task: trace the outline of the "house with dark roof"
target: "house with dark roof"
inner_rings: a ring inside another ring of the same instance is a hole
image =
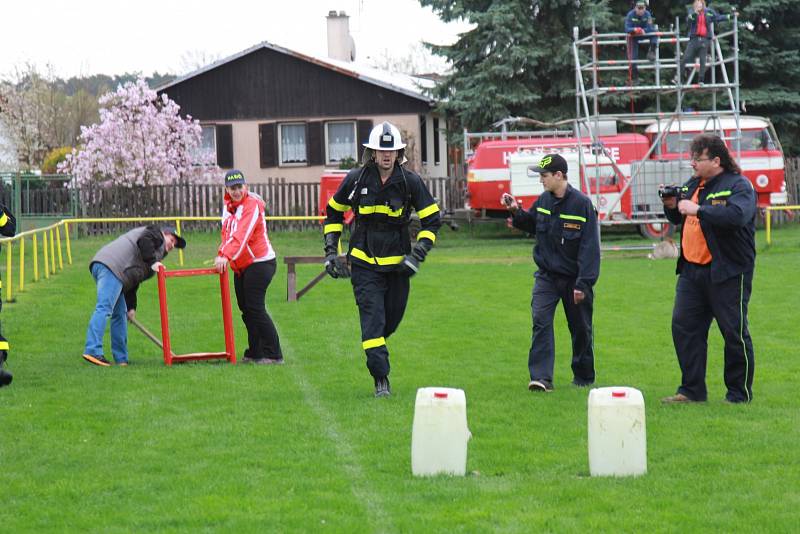
[[[321,58],[291,50],[268,42],[263,42],[156,88],[159,94],[165,93],[181,107],[181,114],[200,120],[203,130],[203,146],[216,152],[218,165],[224,169],[239,168],[251,182],[260,182],[272,177],[282,177],[294,182],[317,182],[325,168],[336,168],[346,159],[359,160],[371,128],[384,121],[392,122],[402,131],[410,167],[427,178],[448,175],[445,120],[433,112],[435,101],[425,92],[434,84],[431,80],[381,70],[357,64],[345,13],[330,12],[328,16],[328,52],[335,57]]]

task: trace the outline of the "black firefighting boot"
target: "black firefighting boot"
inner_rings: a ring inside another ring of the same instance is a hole
[[[375,397],[387,397],[391,395],[391,388],[389,382],[388,377],[381,378],[375,378]]]
[[[12,382],[13,378],[13,374],[3,368],[4,364],[7,359],[7,350],[0,350],[0,387],[8,385]]]

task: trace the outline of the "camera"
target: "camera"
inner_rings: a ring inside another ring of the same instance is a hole
[[[679,200],[683,198],[683,194],[682,187],[677,185],[661,185],[658,190],[658,194],[661,199],[673,198],[677,198]]]

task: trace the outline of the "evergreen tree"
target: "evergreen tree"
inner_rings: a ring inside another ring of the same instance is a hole
[[[607,0],[592,2],[577,0],[419,0],[423,6],[429,6],[446,22],[464,18],[476,26],[462,35],[457,42],[449,46],[429,45],[433,52],[446,58],[454,69],[435,90],[444,111],[457,118],[461,125],[471,130],[485,129],[497,120],[509,116],[527,116],[546,121],[570,118],[575,114],[575,82],[572,46],[572,28],[578,25],[584,35],[591,27],[593,17],[603,25],[611,24],[611,17]]]
[[[572,28],[578,25],[581,37],[589,35],[593,19],[599,32],[623,32],[624,17],[634,4],[633,0],[604,0],[597,2],[582,0],[419,0],[423,6],[429,6],[446,22],[463,19],[474,24],[474,28],[463,34],[454,45],[429,47],[449,61],[453,70],[434,93],[442,101],[441,108],[468,130],[485,130],[495,121],[511,115],[529,116],[544,121],[571,118],[575,113],[575,85]],[[739,12],[740,72],[741,98],[745,104],[744,112],[768,117],[773,121],[787,156],[800,154],[800,41],[796,36],[800,27],[800,11],[795,0],[736,0],[707,2],[718,13],[730,14],[735,7]],[[677,17],[682,36],[687,36],[686,18],[692,0],[652,2],[649,9],[661,31],[673,29]],[[655,99],[653,95],[613,93],[601,98],[603,112],[653,111]],[[600,73],[602,86],[626,85],[627,72],[622,71]],[[684,107],[710,109],[710,96],[705,93],[688,95],[684,100]],[[602,47],[602,58],[624,60],[626,47]],[[674,57],[674,45],[663,41],[660,46],[661,57]],[[675,98],[662,97],[662,111],[674,110]],[[724,93],[718,93],[718,109],[725,109],[728,103]],[[662,70],[661,76],[672,78],[675,70]],[[652,80],[651,70],[641,73],[644,80]],[[722,22],[717,31],[727,30],[731,24]],[[730,57],[730,48],[723,43],[725,58]],[[732,79],[733,71],[730,63],[727,69]]]
[[[783,0],[746,0],[740,2],[740,72],[742,95],[748,113],[769,117],[774,123],[786,155],[800,155],[800,40],[798,36],[800,29],[800,9],[797,1]]]

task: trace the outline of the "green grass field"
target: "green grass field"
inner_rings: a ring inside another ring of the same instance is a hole
[[[768,250],[761,232],[750,316],[756,354],[755,401],[750,405],[724,405],[721,336],[713,325],[709,345],[709,403],[695,406],[662,406],[657,400],[674,392],[680,376],[671,341],[670,322],[675,279],[673,260],[650,261],[641,253],[608,253],[604,258],[594,306],[598,386],[627,385],[643,390],[647,407],[648,475],[633,479],[590,478],[587,449],[587,390],[570,386],[568,331],[560,307],[556,314],[557,362],[553,395],[528,393],[527,354],[530,341],[531,241],[504,231],[446,231],[413,283],[405,321],[388,343],[392,358],[392,398],[376,399],[361,349],[357,312],[348,281],[326,279],[297,303],[285,302],[286,270],[282,263],[268,294],[268,307],[279,329],[287,365],[258,367],[207,362],[164,367],[158,348],[132,328],[129,333],[131,366],[98,369],[80,359],[87,322],[94,305],[94,286],[86,263],[107,238],[73,240],[74,264],[44,282],[31,283],[2,311],[3,331],[10,340],[14,384],[0,391],[0,532],[51,531],[112,532],[146,531],[318,532],[796,532],[800,526],[800,349],[797,307],[800,228],[778,229]],[[470,440],[467,477],[412,478],[409,446],[416,389],[427,386],[457,387],[466,390]],[[175,352],[223,350],[218,285],[212,277],[169,280],[171,322]],[[319,235],[273,232],[272,239],[280,256],[321,254]],[[216,234],[189,233],[186,266],[198,267],[215,254]],[[139,290],[139,319],[156,333],[159,329],[156,283],[150,280]],[[238,313],[234,312],[239,355],[247,342]],[[320,271],[318,266],[298,266],[303,283]]]

